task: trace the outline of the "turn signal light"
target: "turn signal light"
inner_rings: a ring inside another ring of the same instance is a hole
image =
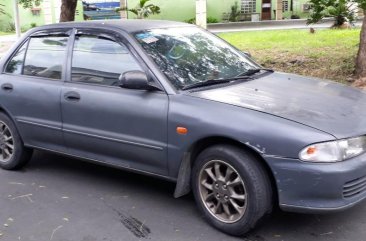
[[[181,135],[184,135],[188,133],[188,129],[184,127],[177,127],[176,130],[177,133]]]

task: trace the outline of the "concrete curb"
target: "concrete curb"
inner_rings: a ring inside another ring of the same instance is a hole
[[[240,29],[247,29],[270,28],[274,28],[281,29],[281,27],[287,27],[283,29],[291,28],[291,26],[296,27],[300,26],[307,27],[318,26],[321,24],[332,23],[333,20],[334,22],[334,18],[325,18],[317,24],[313,25],[307,25],[307,19],[303,19],[281,20],[272,20],[268,21],[250,22],[232,22],[224,23],[208,24],[207,27],[208,30],[216,32],[221,32],[219,31],[225,32],[225,29],[237,30]],[[356,22],[357,22],[361,21],[364,17],[360,17]]]

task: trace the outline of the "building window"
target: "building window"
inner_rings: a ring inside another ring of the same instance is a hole
[[[289,11],[289,4],[287,0],[283,0],[282,5],[283,12]]]
[[[256,11],[256,0],[242,0],[241,5],[241,12],[244,13],[255,13]]]

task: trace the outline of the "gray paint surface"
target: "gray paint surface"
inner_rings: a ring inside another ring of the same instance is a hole
[[[107,21],[57,24],[34,29],[27,33],[19,43],[24,42],[33,34],[45,34],[49,31],[67,31],[71,36],[65,61],[63,77],[61,81],[50,81],[46,79],[15,76],[4,74],[0,74],[0,86],[4,84],[13,84],[13,91],[0,91],[0,107],[9,114],[17,126],[26,146],[57,152],[116,167],[158,176],[172,181],[176,181],[184,154],[192,151],[197,143],[208,138],[225,138],[241,143],[242,147],[256,152],[268,167],[273,177],[281,208],[293,211],[313,211],[345,208],[357,203],[366,197],[366,192],[349,199],[343,198],[341,191],[344,183],[361,177],[366,176],[366,164],[365,155],[337,164],[317,164],[301,162],[298,158],[299,151],[309,144],[366,134],[365,111],[365,94],[361,91],[330,82],[281,73],[259,75],[254,79],[243,83],[192,92],[181,92],[173,88],[166,78],[130,35],[132,31],[155,28],[188,26],[186,24],[162,21],[134,21]],[[119,88],[70,83],[70,65],[71,61],[72,39],[76,31],[93,31],[112,38],[127,45],[132,53],[152,80],[162,87],[161,91],[128,90]],[[176,126],[184,126],[189,130],[187,135],[176,134]],[[76,94],[78,98],[75,102],[64,99],[70,94]],[[16,46],[0,62],[0,66],[3,66]]]

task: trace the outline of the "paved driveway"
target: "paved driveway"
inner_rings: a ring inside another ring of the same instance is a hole
[[[312,215],[290,214],[277,211],[256,230],[247,236],[239,239],[230,237],[217,231],[206,224],[197,211],[192,196],[188,196],[178,199],[171,197],[175,186],[170,183],[152,178],[117,170],[47,153],[37,152],[30,163],[24,170],[16,172],[0,170],[0,240],[13,241],[17,240],[34,241],[120,241],[148,240],[155,241],[192,241],[196,240],[225,241],[229,240],[274,241],[289,240],[305,241],[314,240],[321,241],[330,240],[334,241],[347,240],[359,241],[365,240],[366,234],[366,202],[346,212],[328,215]]]

